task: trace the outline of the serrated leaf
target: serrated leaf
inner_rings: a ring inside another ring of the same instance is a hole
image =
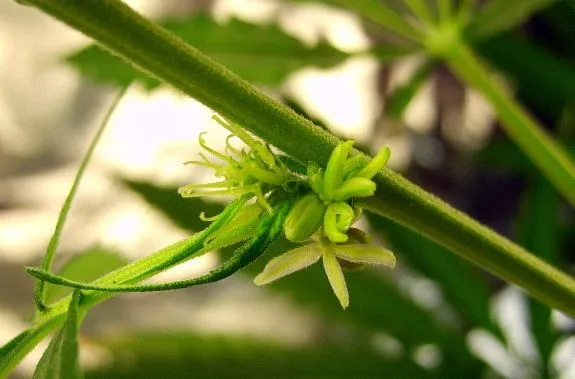
[[[468,263],[457,257],[444,248],[429,240],[395,223],[381,217],[370,214],[367,218],[374,230],[385,235],[386,239],[391,243],[393,251],[402,259],[407,260],[412,267],[439,284],[446,298],[456,311],[460,313],[468,324],[482,327],[501,337],[502,335],[490,317],[489,304],[489,292],[484,278]]]
[[[110,364],[87,373],[87,378],[188,378],[278,378],[282,377],[297,378],[356,377],[406,377],[429,378],[434,376],[415,364],[409,357],[388,358],[376,352],[364,344],[354,343],[342,344],[326,343],[318,344],[310,343],[303,346],[292,347],[277,343],[250,338],[226,335],[203,335],[187,332],[173,333],[145,333],[125,336],[101,342],[102,347],[107,348],[112,356]]]
[[[108,250],[102,247],[93,247],[74,255],[63,265],[58,274],[72,280],[84,282],[89,282],[98,278],[109,272],[114,270],[128,263],[126,259],[116,252]],[[73,289],[66,287],[47,284],[46,295],[46,301],[50,303],[69,295]]]
[[[275,25],[261,26],[233,19],[223,24],[218,24],[208,15],[200,13],[186,18],[163,21],[161,25],[215,60],[249,81],[259,84],[270,85],[278,85],[289,73],[306,66],[331,67],[343,61],[349,55],[322,41],[311,48],[300,41],[288,35]],[[160,84],[157,80],[141,72],[132,66],[94,44],[68,57],[67,60],[75,66],[84,74],[97,81],[110,82],[123,87],[133,81],[138,81],[148,89],[152,89]]]
[[[528,20],[532,15],[554,3],[557,0],[490,0],[476,13],[466,31],[469,36],[473,39],[483,39],[513,28]]]
[[[83,377],[79,364],[78,355],[78,343],[77,338],[80,320],[79,313],[79,308],[80,290],[75,290],[70,302],[66,319],[62,327],[54,337],[45,351],[37,365],[33,378],[36,379],[78,379]]]

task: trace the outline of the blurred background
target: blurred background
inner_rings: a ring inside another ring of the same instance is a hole
[[[221,282],[174,292],[120,295],[92,309],[82,327],[81,356],[87,377],[156,378],[219,377],[575,377],[575,322],[527,298],[521,291],[481,271],[429,241],[388,220],[369,215],[360,222],[397,255],[396,270],[366,270],[346,273],[352,306],[343,312],[318,266],[260,289],[250,282],[270,256],[283,250],[280,242],[261,262]],[[135,80],[114,113],[86,173],[63,234],[55,265],[71,276],[87,279],[161,248],[203,227],[198,213],[215,214],[228,199],[183,200],[175,192],[179,185],[209,181],[211,173],[182,163],[197,157],[199,132],[206,131],[208,144],[221,147],[228,133],[211,120],[212,110],[119,64],[90,45],[89,39],[31,8],[6,0],[0,0],[0,346],[26,328],[33,311],[33,281],[23,272],[24,265],[38,265],[52,233],[58,213],[86,147],[121,86]],[[411,46],[344,9],[316,2],[267,0],[133,0],[126,3],[163,24],[256,85],[339,136],[354,139],[363,150],[373,152],[385,144],[392,149],[390,166],[427,190],[566,271],[573,273],[575,242],[574,213],[499,128],[496,115],[482,96],[457,80],[444,66],[409,50]],[[575,135],[575,9],[558,0],[519,27],[480,42],[475,48],[496,69],[501,81],[565,145],[572,149]],[[159,275],[154,281],[188,278],[215,267],[224,253],[213,252]],[[29,377],[46,344],[43,344],[18,367],[14,377]],[[54,300],[67,292],[51,287],[50,295]]]

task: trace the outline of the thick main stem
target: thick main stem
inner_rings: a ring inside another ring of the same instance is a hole
[[[302,162],[313,162],[324,167],[332,150],[338,142],[337,138],[317,127],[282,104],[266,96],[248,83],[165,30],[145,19],[117,0],[27,0],[32,4],[92,37],[104,46],[139,67],[197,99],[232,121],[241,125]],[[517,245],[476,222],[392,171],[385,170],[376,176],[379,195],[366,201],[366,208],[396,221],[455,251],[462,256],[506,280],[518,285],[543,302],[575,317],[575,283],[573,279],[534,257]],[[49,312],[41,322],[56,326],[65,312],[65,304]],[[92,294],[95,298],[102,299],[110,295]]]

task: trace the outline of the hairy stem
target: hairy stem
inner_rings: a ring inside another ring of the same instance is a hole
[[[216,231],[233,218],[245,203],[247,198],[243,197],[228,205],[225,209],[209,227],[187,239],[177,242],[154,253],[115,270],[94,281],[93,284],[106,286],[115,285],[133,284],[151,277],[160,272],[192,258],[196,257],[210,250],[204,248],[204,242]],[[35,326],[23,333],[22,338],[16,337],[17,342],[14,347],[8,349],[0,355],[0,378],[4,378],[23,357],[41,340],[64,322],[71,297],[70,295],[50,307],[47,311],[38,313],[35,320]],[[80,313],[83,313],[96,304],[103,301],[112,296],[110,292],[92,291],[83,291],[80,303]]]
[[[331,152],[338,142],[337,138],[317,127],[282,104],[266,96],[248,83],[165,30],[145,19],[118,0],[27,0],[32,4],[97,40],[102,45],[135,65],[193,97],[304,163],[313,162],[324,167]],[[462,256],[511,282],[521,286],[538,299],[570,315],[575,317],[575,281],[551,266],[537,259],[517,245],[476,222],[392,171],[384,170],[375,177],[379,190],[375,197],[363,201],[367,209],[390,218],[455,251]],[[61,321],[66,310],[64,302],[45,314],[39,322],[55,326]],[[81,306],[88,306],[111,295],[89,292]],[[130,273],[134,278],[130,283],[147,276],[137,275],[137,265],[132,265]]]

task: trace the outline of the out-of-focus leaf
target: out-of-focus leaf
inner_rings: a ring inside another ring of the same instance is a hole
[[[518,220],[518,236],[523,245],[540,258],[552,264],[556,265],[559,259],[559,252],[560,230],[558,220],[558,197],[554,189],[543,177],[537,175],[532,178],[531,184],[523,200],[523,206],[521,214]],[[529,300],[531,329],[540,355],[542,364],[541,368],[543,377],[548,377],[549,360],[557,336],[552,328],[550,308],[531,298]]]
[[[147,182],[141,182],[125,179],[121,179],[124,184],[133,191],[142,197],[145,201],[168,217],[174,224],[184,229],[192,231],[199,231],[206,227],[208,224],[200,219],[199,216],[203,211],[208,216],[220,214],[224,207],[222,204],[208,202],[197,198],[182,198],[174,187],[163,187]]]
[[[472,39],[483,39],[513,28],[528,20],[532,15],[552,4],[558,0],[489,0],[474,16],[466,31]]]
[[[529,42],[510,35],[502,35],[476,45],[477,50],[497,68],[505,72],[517,87],[519,96],[532,107],[550,116],[555,117],[559,116],[566,106],[575,101],[575,69],[556,58],[542,48]],[[518,64],[518,56],[522,61]]]
[[[376,45],[371,48],[368,53],[376,58],[381,62],[389,62],[399,58],[404,57],[410,54],[417,53],[420,49],[412,47],[407,47],[391,45]]]
[[[350,325],[366,334],[383,331],[396,337],[409,347],[425,344],[436,344],[443,350],[444,364],[440,370],[468,370],[475,373],[479,366],[476,360],[470,356],[465,344],[463,336],[458,331],[438,322],[430,311],[421,308],[399,291],[390,279],[386,279],[369,270],[347,273],[346,277],[350,292],[351,306],[343,312],[333,293],[321,265],[317,264],[269,285],[269,288],[289,296],[303,306],[318,311],[328,319]],[[151,184],[130,182],[129,186],[145,198],[152,205],[173,220],[182,220],[177,223],[183,227],[192,226],[191,230],[197,230],[189,220],[196,219],[206,203],[195,199],[181,199],[175,189],[158,188]],[[243,270],[252,278],[262,270],[270,256],[286,251],[294,245],[285,241],[274,244],[266,255]],[[189,207],[186,203],[191,201],[195,202],[195,206]],[[232,253],[229,251],[223,251],[224,256]]]
[[[101,247],[94,247],[75,255],[66,263],[63,266],[59,272],[59,274],[73,280],[85,282],[89,282],[127,263],[127,261],[119,254]],[[46,293],[46,301],[50,303],[68,295],[72,292],[72,289],[64,286],[48,285]]]
[[[534,165],[529,161],[518,147],[513,143],[507,139],[505,140],[496,140],[492,141],[483,148],[474,154],[474,160],[480,165],[491,169],[495,169],[513,173],[520,174],[534,171],[535,169]]]
[[[491,318],[489,308],[489,292],[484,278],[468,263],[460,259],[444,248],[429,240],[407,229],[400,225],[379,216],[369,214],[368,219],[372,226],[378,233],[382,233],[390,243],[399,260],[405,259],[413,267],[439,284],[446,298],[456,311],[458,311],[471,326],[480,326],[501,337],[501,333]]]
[[[183,19],[166,21],[162,23],[164,27],[215,60],[251,82],[268,85],[278,85],[289,73],[306,66],[332,67],[349,56],[323,41],[310,48],[300,41],[286,34],[275,25],[261,26],[233,19],[223,24],[218,24],[208,15],[200,13]],[[111,82],[118,85],[124,86],[134,81],[138,81],[149,89],[156,87],[159,82],[97,46],[92,45],[68,57],[68,61],[77,67],[84,74],[97,81]]]
[[[426,62],[419,68],[408,82],[398,87],[391,95],[388,99],[386,106],[386,112],[388,116],[396,120],[400,120],[405,110],[413,98],[417,93],[434,68],[435,64],[431,62]]]
[[[415,364],[407,357],[391,359],[378,354],[368,347],[351,341],[346,345],[327,344],[293,347],[289,347],[276,343],[255,340],[247,337],[215,336],[202,336],[189,333],[154,333],[139,334],[102,342],[113,357],[110,365],[87,372],[87,378],[189,378],[315,378],[358,377],[385,377],[402,378],[406,377],[429,378],[431,374]]]
[[[405,9],[399,9],[397,1],[387,0],[383,2],[376,0],[357,0],[353,1],[343,0],[322,0],[321,2],[332,6],[341,7],[358,15],[365,19],[375,23],[379,26],[393,32],[409,41],[417,41],[420,36],[418,29],[411,24],[403,15]],[[295,2],[318,2],[315,0],[291,0]]]
[[[77,338],[80,319],[79,314],[79,307],[80,291],[76,290],[71,299],[66,319],[62,327],[54,337],[45,351],[37,365],[34,375],[34,379],[78,379],[83,377],[79,364],[78,357],[78,343]]]
[[[520,149],[513,142],[507,140],[495,140],[474,154],[474,160],[479,164],[488,168],[500,170],[519,175],[531,174],[537,172],[537,170],[530,160],[528,160]],[[575,157],[575,144],[568,144],[566,151]]]

